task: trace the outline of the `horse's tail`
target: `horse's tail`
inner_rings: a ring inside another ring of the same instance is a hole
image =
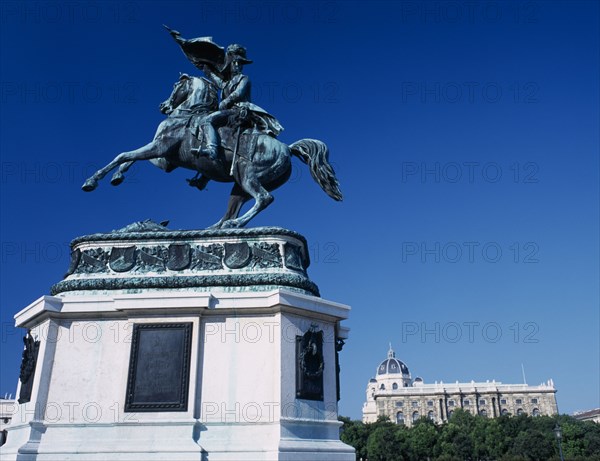
[[[308,165],[313,178],[330,197],[337,201],[341,201],[343,197],[333,168],[328,160],[329,152],[326,144],[321,141],[313,139],[302,139],[290,145],[291,152],[299,158],[304,163]]]

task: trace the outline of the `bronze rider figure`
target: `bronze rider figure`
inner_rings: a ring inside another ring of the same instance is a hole
[[[232,44],[227,47],[224,66],[221,71],[222,78],[210,69],[208,65],[203,66],[203,72],[221,91],[221,101],[219,105],[219,110],[207,116],[203,121],[202,125],[206,141],[206,148],[199,152],[215,160],[218,154],[219,141],[217,128],[228,125],[233,126],[237,123],[243,123],[249,119],[249,109],[251,98],[251,86],[249,77],[242,73],[243,66],[254,62],[246,58],[246,49],[239,44]]]

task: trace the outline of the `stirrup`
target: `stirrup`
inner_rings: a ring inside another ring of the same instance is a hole
[[[194,154],[198,156],[200,155],[208,157],[215,161],[218,157],[218,146],[206,146],[205,150],[200,147],[196,148],[192,148],[191,151]]]

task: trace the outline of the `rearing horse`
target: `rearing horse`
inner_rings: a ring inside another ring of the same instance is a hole
[[[161,112],[169,116],[158,126],[154,139],[146,145],[133,151],[121,153],[87,180],[81,188],[85,191],[92,191],[98,186],[98,182],[115,168],[120,167],[110,182],[116,186],[124,180],[124,173],[137,160],[147,160],[168,173],[179,166],[203,174],[203,185],[209,180],[221,182],[234,182],[226,212],[222,219],[209,228],[230,228],[243,227],[274,200],[270,192],[286,182],[291,175],[291,154],[297,156],[303,163],[307,164],[314,179],[331,198],[338,201],[342,200],[342,194],[334,171],[328,160],[328,148],[323,142],[313,139],[302,139],[288,146],[268,134],[254,133],[247,137],[256,137],[250,142],[240,142],[240,134],[235,135],[228,126],[219,130],[222,148],[217,159],[193,154],[193,147],[199,143],[194,127],[199,125],[196,120],[217,109],[218,100],[216,87],[205,79],[182,74],[176,83],[170,98],[160,105]],[[256,203],[243,215],[239,216],[241,207],[253,197]]]

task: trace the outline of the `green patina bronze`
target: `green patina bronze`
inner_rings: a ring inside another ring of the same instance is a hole
[[[307,271],[310,262],[305,238],[296,232],[276,227],[264,227],[244,229],[191,230],[187,231],[167,229],[164,223],[159,224],[148,220],[135,223],[118,230],[79,237],[71,242],[71,263],[65,279],[52,287],[52,294],[80,291],[92,291],[97,292],[118,290],[125,291],[144,289],[188,289],[207,290],[216,288],[229,291],[266,290],[283,287],[296,291],[319,296],[318,287],[308,278]]]
[[[226,212],[222,218],[210,228],[240,228],[246,226],[251,219],[271,204],[274,198],[270,193],[290,179],[292,165],[291,158],[295,156],[308,165],[312,177],[327,195],[338,201],[342,201],[342,194],[333,168],[329,161],[329,148],[320,140],[305,138],[288,145],[276,139],[283,128],[274,116],[251,102],[250,79],[242,73],[244,65],[252,63],[246,56],[246,48],[234,43],[225,49],[215,43],[208,36],[186,40],[176,31],[168,30],[188,59],[205,75],[201,78],[181,73],[170,97],[160,105],[160,111],[168,117],[161,122],[152,141],[139,149],[120,154],[86,180],[82,187],[85,192],[96,190],[100,180],[116,168],[110,183],[116,186],[122,183],[128,170],[135,161],[147,160],[167,173],[179,167],[195,171],[196,176],[188,180],[189,185],[203,190],[209,181],[234,182]],[[243,205],[253,198],[254,204],[248,211],[240,216]]]

